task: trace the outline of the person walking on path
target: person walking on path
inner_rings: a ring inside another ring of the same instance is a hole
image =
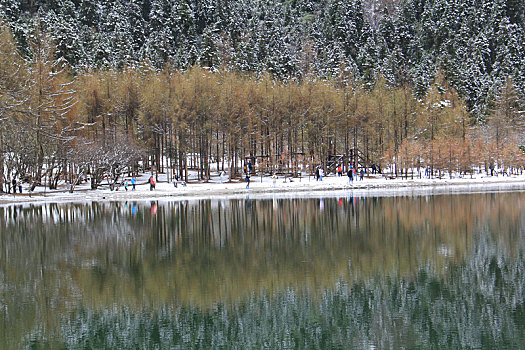
[[[136,187],[136,179],[134,175],[131,180],[132,188],[133,191],[135,191]]]
[[[364,177],[364,169],[361,169],[360,172],[360,181],[363,181]]]
[[[22,194],[22,181],[19,181],[18,184],[19,193]]]
[[[319,170],[319,181],[323,181],[322,180],[324,173],[323,169],[321,167]]]
[[[13,193],[16,194],[16,186],[17,182],[15,178],[14,179],[13,177],[12,182]]]
[[[125,190],[127,193],[128,189],[128,180],[125,180],[124,185]]]
[[[277,187],[276,186],[277,179],[277,175],[274,173],[272,177],[273,183],[273,188]]]
[[[347,175],[349,179],[349,183],[352,183],[353,181],[353,170],[351,166],[348,170]]]
[[[149,181],[150,187],[150,191],[153,191],[155,188],[155,180],[153,176],[150,176]]]
[[[247,172],[246,177],[246,179],[245,177],[247,183],[246,188],[247,189],[249,189],[250,183],[250,176]]]

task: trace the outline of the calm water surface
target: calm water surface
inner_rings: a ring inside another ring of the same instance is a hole
[[[364,197],[273,199],[253,199],[17,205],[0,207],[0,348],[101,349],[267,348],[271,349],[470,348],[525,348],[525,192],[407,197]]]

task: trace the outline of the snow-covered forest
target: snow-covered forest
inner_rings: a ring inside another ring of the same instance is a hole
[[[75,184],[89,173],[95,186],[105,175],[117,179],[123,171],[138,164],[161,171],[174,167],[184,177],[188,168],[198,169],[203,180],[210,176],[211,163],[235,176],[241,161],[249,157],[259,170],[311,171],[315,165],[332,166],[343,153],[343,165],[372,166],[391,167],[398,176],[415,167],[427,167],[436,172],[471,172],[475,168],[494,166],[518,169],[523,163],[525,68],[525,3],[520,0],[367,0],[238,0],[175,1],[171,0],[84,0],[26,1],[0,0],[0,16],[3,20],[0,43],[0,170],[3,181],[11,176],[37,182],[45,178],[51,188],[63,177]]]

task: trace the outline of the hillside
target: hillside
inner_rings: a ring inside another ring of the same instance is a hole
[[[490,108],[490,101],[509,76],[521,94],[525,93],[525,3],[520,0],[430,0],[381,1],[341,0],[183,0],[0,0],[0,16],[8,22],[22,50],[29,56],[31,39],[39,29],[50,34],[56,45],[56,55],[64,58],[77,70],[131,66],[147,61],[159,69],[166,65],[183,68],[197,64],[217,70],[223,69],[256,72],[270,72],[280,78],[301,78],[310,75],[324,77],[350,76],[371,85],[380,74],[395,86],[409,83],[420,96],[424,94],[439,67],[443,70],[447,78],[465,100],[474,117],[482,121]]]

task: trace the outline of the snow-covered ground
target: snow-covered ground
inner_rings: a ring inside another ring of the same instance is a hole
[[[151,191],[147,181],[150,175],[145,174],[137,179],[136,191],[131,191],[131,183],[126,192],[122,185],[118,191],[110,191],[108,185],[96,190],[89,190],[89,184],[77,186],[73,195],[69,193],[65,184],[61,185],[58,190],[54,191],[45,190],[39,187],[30,195],[28,191],[30,186],[24,186],[22,194],[5,194],[0,196],[0,204],[6,204],[16,202],[63,201],[118,200],[136,200],[190,198],[217,198],[236,197],[248,195],[263,198],[268,195],[293,196],[328,196],[349,195],[370,196],[401,194],[425,194],[431,192],[472,192],[502,190],[525,190],[525,175],[515,176],[496,176],[492,177],[482,174],[474,175],[474,177],[433,179],[422,178],[406,179],[387,179],[380,175],[365,176],[363,181],[355,180],[350,183],[348,177],[329,176],[323,177],[322,181],[316,181],[313,176],[293,179],[293,183],[280,176],[275,183],[271,177],[252,177],[249,190],[245,187],[247,182],[238,180],[227,182],[227,176],[222,183],[219,176],[215,174],[209,182],[195,182],[196,174],[191,174],[189,183],[185,187],[180,184],[176,187],[171,183],[167,183],[165,175],[160,174],[155,190]]]

